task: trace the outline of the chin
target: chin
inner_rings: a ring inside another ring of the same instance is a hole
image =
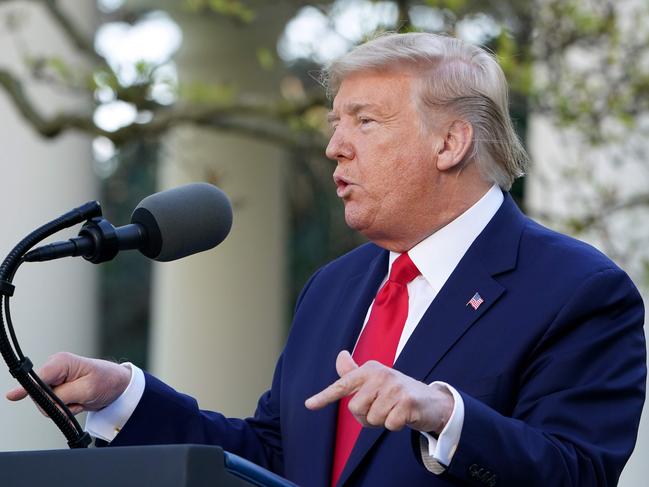
[[[364,229],[365,231],[369,225],[368,218],[365,216],[357,212],[349,211],[346,208],[345,213],[345,221],[348,227],[352,229],[361,233],[364,233]]]

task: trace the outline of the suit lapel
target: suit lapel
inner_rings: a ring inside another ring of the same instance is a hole
[[[319,368],[320,372],[316,379],[317,386],[314,390],[321,391],[339,378],[335,370],[335,363],[338,353],[343,350],[352,351],[363,324],[368,309],[377,292],[379,286],[387,271],[389,252],[381,251],[371,262],[365,272],[356,275],[348,280],[341,291],[340,297],[335,309],[340,310],[350,310],[349,314],[340,312],[342,323],[331,323],[331,335],[326,338],[328,346],[319,348],[324,352],[321,356],[314,356],[313,362],[327,364]],[[318,411],[309,413],[309,422],[301,435],[306,439],[304,444],[313,445],[313,450],[309,457],[313,459],[311,479],[322,479],[321,485],[329,486],[335,443],[335,437],[338,407],[338,402]]]
[[[508,194],[505,201],[482,233],[469,249],[424,315],[402,351],[394,365],[395,369],[418,380],[426,378],[443,357],[496,301],[506,291],[492,276],[510,270],[516,266],[518,244],[524,223],[524,218]],[[342,486],[375,443],[387,431],[383,428],[363,428],[338,482],[338,486]],[[476,310],[468,303],[477,291],[484,301]]]
[[[423,380],[467,330],[493,305],[504,292],[504,288],[487,273],[477,260],[475,254],[464,258],[451,277],[430,306],[408,341],[395,364],[394,368],[417,380]],[[470,305],[469,301],[478,292],[484,301],[476,310]]]
[[[516,264],[519,240],[523,225],[523,218],[508,194],[501,207],[485,230],[476,240],[462,259],[432,303],[409,339],[395,364],[394,368],[418,380],[424,380],[454,345],[489,309],[501,296],[506,290],[493,276],[513,269]],[[477,292],[483,300],[476,309],[468,303]]]
[[[345,349],[351,353],[362,328],[369,307],[376,295],[380,285],[387,272],[389,251],[382,250],[372,261],[366,272],[360,274],[349,280],[342,294],[338,310],[350,310],[350,313],[341,313],[342,323],[332,326],[332,339],[338,346],[333,348],[327,347],[333,359],[331,363],[335,365],[335,360],[339,352]],[[339,379],[336,374],[335,380]]]

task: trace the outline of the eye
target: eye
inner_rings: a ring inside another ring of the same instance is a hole
[[[327,123],[329,127],[332,132],[335,131],[340,121],[339,117],[333,113],[329,113],[327,117]]]
[[[358,118],[360,126],[361,125],[367,125],[373,122],[374,122],[374,120],[368,117],[360,117]]]

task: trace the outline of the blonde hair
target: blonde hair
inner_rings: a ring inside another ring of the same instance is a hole
[[[481,48],[455,38],[427,33],[408,33],[404,34],[386,34],[359,46],[331,64],[324,73],[323,81],[329,96],[334,97],[343,80],[351,74],[364,71],[397,69],[407,67],[414,70],[419,79],[418,105],[424,124],[431,110],[440,109],[470,123],[473,129],[472,147],[465,161],[474,161],[485,179],[497,184],[504,190],[508,190],[515,179],[523,175],[529,158],[514,129],[509,115],[507,85],[504,74],[493,55]]]

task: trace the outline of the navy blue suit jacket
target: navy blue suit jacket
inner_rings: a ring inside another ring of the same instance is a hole
[[[505,202],[463,258],[425,314],[393,367],[422,382],[446,381],[460,391],[466,407],[460,443],[446,472],[438,477],[423,468],[416,445],[420,434],[407,430],[392,432],[378,429],[363,429],[338,485],[355,486],[428,485],[577,486],[614,485],[634,445],[645,392],[644,312],[641,298],[627,275],[595,248],[542,227],[522,215],[508,195]],[[112,445],[190,442],[218,444],[304,486],[329,486],[338,405],[315,412],[305,409],[304,400],[336,380],[335,361],[339,350],[353,348],[368,309],[387,270],[388,251],[367,243],[319,270],[306,285],[297,304],[292,329],[276,369],[271,389],[261,397],[254,417],[243,420],[199,410],[195,401],[148,375],[143,399]],[[466,303],[477,291],[485,301],[476,311]]]

